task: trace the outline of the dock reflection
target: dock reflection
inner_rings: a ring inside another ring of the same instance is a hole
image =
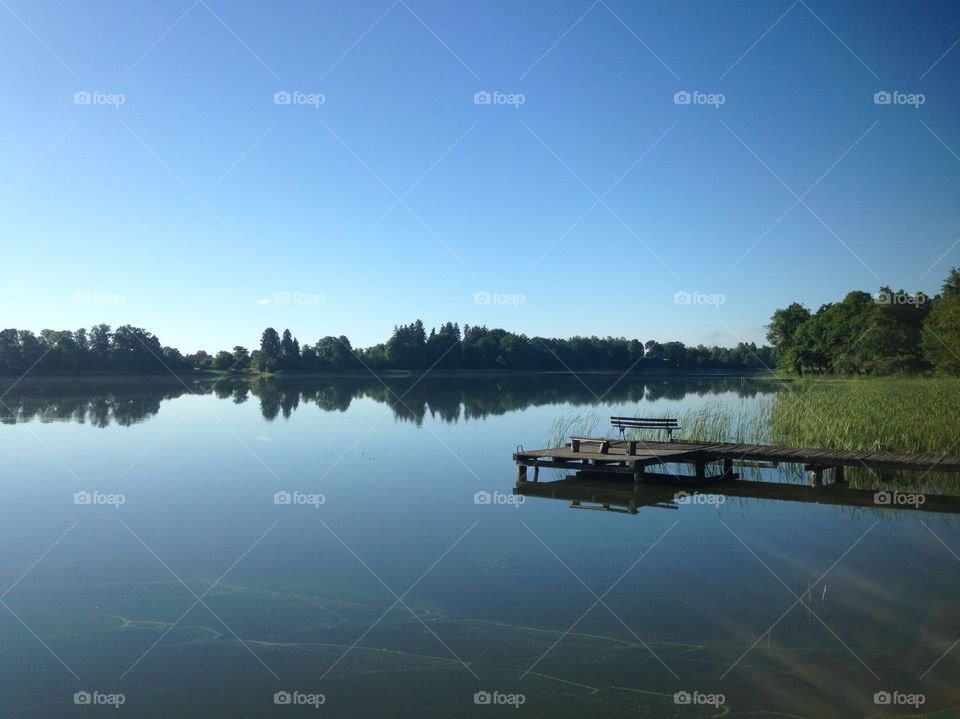
[[[586,478],[571,475],[556,481],[520,481],[515,485],[514,494],[526,497],[536,497],[570,502],[570,508],[636,514],[643,508],[675,510],[685,503],[711,503],[697,497],[747,498],[813,504],[952,514],[960,514],[960,496],[852,488],[841,482],[817,487],[799,484],[745,480],[741,479],[681,485],[674,483],[636,483],[629,479],[621,480]]]

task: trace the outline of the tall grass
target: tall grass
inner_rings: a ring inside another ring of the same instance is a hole
[[[580,412],[574,411],[555,420],[548,431],[547,440],[547,447],[559,447],[564,445],[571,436],[596,436],[601,417],[595,412]]]
[[[731,407],[714,401],[676,415],[661,413],[660,418],[677,417],[681,426],[678,438],[690,441],[721,441],[784,446],[858,450],[886,450],[907,453],[960,454],[960,380],[943,378],[877,378],[849,380],[816,379],[791,382],[773,398],[765,398]],[[631,438],[652,440],[662,438],[662,433],[654,430],[637,431]]]
[[[860,450],[886,450],[910,453],[957,453],[960,440],[960,379],[878,378],[850,380],[814,380],[794,382],[779,394],[771,407],[769,436],[772,443],[780,445]]]
[[[753,403],[744,403],[736,407],[725,406],[719,402],[711,401],[698,408],[685,411],[678,415],[667,413],[652,416],[658,418],[677,418],[681,429],[675,436],[680,439],[697,442],[732,442],[758,444],[766,441],[772,402],[762,399]],[[664,439],[664,432],[657,430],[635,430],[628,435],[630,439],[655,440]]]

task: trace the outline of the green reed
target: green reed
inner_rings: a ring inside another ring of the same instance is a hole
[[[770,442],[778,445],[860,450],[887,450],[909,453],[918,452],[936,454],[958,452],[956,445],[960,439],[960,380],[943,378],[879,378],[851,380],[807,380],[794,382],[778,394],[771,406],[769,429]]]

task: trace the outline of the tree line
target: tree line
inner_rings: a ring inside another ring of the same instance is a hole
[[[312,344],[301,344],[287,328],[280,334],[273,327],[263,330],[259,347],[251,351],[241,345],[211,355],[204,351],[183,355],[178,349],[162,345],[157,337],[144,329],[126,325],[114,329],[104,324],[76,330],[43,330],[37,335],[28,330],[7,329],[0,331],[0,374],[79,372],[133,373],[171,371],[181,374],[195,370],[248,371],[275,373],[381,370],[532,370],[553,371],[675,369],[761,369],[773,363],[772,348],[743,342],[734,347],[687,346],[679,341],[664,342],[608,337],[574,337],[566,339],[532,337],[486,326],[446,323],[428,332],[420,319],[410,324],[396,326],[388,341],[365,348],[354,348],[347,336],[324,336]]]
[[[43,329],[38,336],[28,330],[6,329],[0,331],[0,374],[9,374],[93,371],[129,373],[153,372],[162,370],[165,365],[176,372],[192,370],[193,364],[176,349],[162,346],[158,338],[146,330],[128,325],[119,326],[115,330],[105,324],[98,324],[89,329],[81,328],[75,331]]]
[[[262,372],[364,370],[425,370],[429,369],[456,370],[639,370],[649,368],[759,368],[772,359],[771,348],[742,343],[735,348],[698,346],[689,348],[680,342],[663,343],[622,338],[578,337],[563,339],[533,337],[478,325],[464,325],[448,322],[427,332],[421,319],[410,324],[396,326],[388,341],[366,348],[353,349],[347,337],[325,336],[312,345],[303,345],[287,330],[280,334],[273,328],[264,329],[259,349],[251,353],[248,361],[235,353],[221,352],[213,359],[213,368],[226,369],[250,366]]]
[[[960,375],[960,271],[953,267],[943,285],[941,293],[932,298],[918,292],[914,293],[882,287],[877,296],[861,291],[850,291],[841,302],[824,304],[814,314],[797,302],[775,311],[767,328],[767,338],[772,346],[777,367],[795,373],[879,374],[931,372]]]

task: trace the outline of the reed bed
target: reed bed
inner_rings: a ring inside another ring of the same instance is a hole
[[[859,450],[883,450],[937,454],[957,452],[960,439],[960,380],[943,378],[881,378],[860,380],[814,380],[795,382],[778,394],[771,406],[769,436],[773,444]]]
[[[764,399],[750,404],[745,403],[735,407],[729,407],[715,401],[708,402],[696,409],[688,410],[676,415],[665,413],[652,416],[662,418],[677,418],[681,428],[677,437],[688,441],[741,442],[758,444],[766,441],[772,402]],[[655,430],[640,430],[630,435],[631,439],[654,440],[663,438],[663,432]]]
[[[595,412],[586,412],[574,411],[560,417],[551,425],[547,435],[547,447],[556,447],[563,446],[571,436],[599,436],[594,433],[599,432],[603,434],[599,429],[601,417]]]

